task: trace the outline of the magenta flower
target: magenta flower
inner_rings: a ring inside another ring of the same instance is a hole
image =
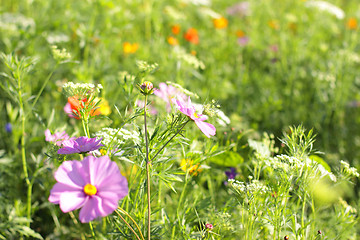
[[[172,99],[177,97],[180,98],[185,101],[187,97],[184,93],[181,92],[176,88],[174,86],[168,85],[164,83],[160,83],[159,85],[159,89],[154,90],[154,94],[162,99],[167,103],[166,107],[168,112],[172,111],[171,110]]]
[[[196,113],[194,105],[191,102],[190,97],[188,97],[188,101],[186,102],[179,98],[177,99],[173,99],[173,103],[176,104],[176,105],[180,112],[184,113],[186,115],[192,120],[195,122],[195,123],[204,134],[209,138],[210,138],[210,134],[212,136],[216,134],[216,129],[212,124],[205,122],[203,122],[209,118],[205,115],[199,114],[199,115]]]
[[[249,41],[249,38],[245,36],[243,37],[238,38],[238,40],[237,41],[239,45],[243,47],[247,45]]]
[[[66,133],[65,131],[61,132],[56,132],[52,135],[49,129],[46,129],[45,132],[45,140],[48,142],[52,142],[56,144],[57,146],[61,146],[63,142],[63,141],[67,140],[71,140],[75,138],[70,138]]]
[[[112,213],[118,206],[118,201],[123,198],[128,194],[128,184],[126,178],[122,176],[116,163],[111,161],[107,155],[99,158],[88,156],[81,161],[67,161],[63,162],[54,175],[57,182],[51,190],[48,200],[52,203],[60,205],[60,209],[65,213],[81,208],[79,215],[79,219],[83,223],[89,222],[99,217],[104,217]]]
[[[102,138],[98,140],[95,138],[80,137],[76,139],[71,139],[63,141],[62,144],[63,148],[60,148],[57,153],[60,154],[66,154],[81,153],[85,153],[87,152],[96,150],[103,146],[101,143]]]

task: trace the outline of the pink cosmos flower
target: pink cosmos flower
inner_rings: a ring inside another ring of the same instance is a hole
[[[112,213],[118,206],[118,201],[123,198],[128,194],[128,184],[126,178],[122,176],[116,163],[111,161],[108,156],[97,158],[93,156],[87,156],[81,161],[67,161],[63,162],[54,175],[57,182],[51,190],[48,200],[52,203],[60,205],[60,209],[65,213],[81,208],[79,215],[79,219],[83,223],[89,222],[99,217],[104,217]]]
[[[172,99],[178,97],[183,100],[185,101],[187,97],[184,93],[181,92],[176,88],[174,86],[168,85],[165,83],[160,83],[159,85],[159,89],[154,90],[154,94],[164,100],[167,104],[166,108],[169,113],[171,110]]]
[[[60,148],[57,153],[60,154],[68,154],[79,153],[83,153],[96,150],[103,146],[101,143],[102,138],[98,140],[96,140],[96,138],[78,137],[80,138],[66,140],[62,142],[62,144],[63,148]]]
[[[52,135],[49,129],[46,129],[45,132],[45,140],[48,142],[52,142],[56,144],[57,146],[61,146],[63,142],[63,141],[71,139],[75,139],[74,138],[70,138],[66,133],[65,131],[61,132],[56,132]]]
[[[191,102],[190,97],[188,97],[188,101],[186,102],[179,98],[177,99],[173,99],[173,103],[176,104],[176,105],[180,112],[184,113],[186,115],[192,120],[195,122],[195,123],[204,134],[209,138],[210,138],[210,134],[212,136],[216,134],[216,129],[212,124],[205,122],[203,122],[209,118],[205,115],[199,114],[196,113],[194,105]]]

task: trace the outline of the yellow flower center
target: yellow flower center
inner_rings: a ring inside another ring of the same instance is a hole
[[[86,184],[83,189],[84,193],[87,195],[91,196],[96,194],[97,193],[97,189],[94,185],[90,184]]]
[[[199,118],[199,117],[196,112],[194,112],[194,116],[195,118]]]

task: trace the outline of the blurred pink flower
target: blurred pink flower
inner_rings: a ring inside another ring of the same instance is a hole
[[[238,44],[243,47],[247,45],[249,41],[249,38],[245,36],[243,37],[239,37],[238,40]]]
[[[87,152],[96,150],[103,146],[101,143],[102,138],[98,140],[96,140],[96,138],[78,137],[80,138],[66,140],[61,143],[63,147],[59,149],[57,153],[60,154],[66,154],[81,153],[85,153]]]
[[[188,97],[188,101],[186,102],[183,100],[179,98],[175,99],[172,99],[173,103],[177,105],[178,110],[189,117],[189,118],[195,122],[195,123],[204,134],[209,138],[211,137],[209,136],[214,136],[216,132],[216,129],[212,124],[205,122],[203,122],[209,118],[205,115],[199,114],[199,115],[196,113],[194,105],[191,102],[190,97]]]
[[[57,146],[61,146],[63,142],[63,141],[71,139],[71,140],[75,138],[70,138],[66,133],[65,131],[61,132],[56,132],[52,135],[49,129],[46,129],[45,132],[45,140],[48,142],[52,142],[56,144]]]
[[[67,161],[63,162],[54,175],[57,182],[51,190],[48,200],[52,203],[60,205],[60,209],[65,213],[81,208],[79,215],[79,219],[83,223],[89,222],[99,217],[104,217],[110,214],[117,209],[119,200],[125,197],[128,193],[128,184],[126,178],[122,176],[116,163],[111,161],[108,156],[97,158],[93,156],[87,156],[81,161]]]
[[[155,115],[159,112],[151,105],[148,105],[147,110],[151,115]],[[141,100],[137,100],[136,103],[137,106],[141,108],[144,108],[145,106],[145,101]]]
[[[228,14],[233,16],[238,15],[241,17],[247,16],[249,15],[249,11],[250,3],[246,1],[242,2],[240,2],[233,5],[226,10]]]
[[[171,85],[167,85],[166,83],[160,83],[159,85],[159,89],[155,89],[154,94],[162,99],[167,103],[166,108],[169,113],[171,110],[172,99],[178,97],[182,99],[182,100],[186,100],[187,95],[181,92],[175,87]]]

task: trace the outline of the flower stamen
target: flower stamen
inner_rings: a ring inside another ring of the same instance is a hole
[[[90,184],[86,184],[83,189],[84,193],[89,196],[95,195],[97,193],[97,189],[94,185]]]

